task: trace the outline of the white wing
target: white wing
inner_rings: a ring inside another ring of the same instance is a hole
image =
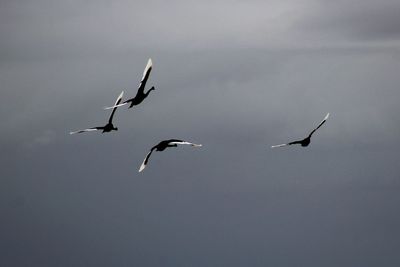
[[[281,147],[289,145],[287,144],[279,144],[281,145],[276,145],[270,147],[272,148]]]
[[[329,118],[329,114],[330,113],[326,114],[325,118],[321,121],[320,125]]]
[[[124,94],[124,91],[122,91],[116,100],[115,105],[119,104],[118,103],[122,98]]]
[[[139,169],[139,172],[142,172],[145,168],[147,164],[148,160],[150,156],[153,151],[152,149],[146,156],[143,161]]]
[[[146,75],[146,74],[148,71],[152,66],[152,61],[150,57],[145,68],[143,74],[141,81],[143,81]]]
[[[115,103],[114,106],[110,107],[103,108],[106,109],[116,108],[119,107],[121,104],[122,106],[128,104],[126,103],[118,104],[121,100],[124,95],[124,91],[122,91],[119,95],[117,99],[116,101],[115,99]]]
[[[139,172],[141,172],[145,169],[146,165],[144,162],[143,162],[140,167]]]
[[[311,131],[310,135],[308,136],[310,136],[324,124],[328,118],[330,114],[328,113],[325,117],[315,129]]]
[[[180,142],[176,141],[175,142],[171,142],[168,144],[173,144],[186,145],[190,145],[196,147],[200,147],[203,145],[201,144],[196,144],[184,141]]]
[[[71,136],[73,134],[87,132],[96,131],[100,129],[92,128],[88,128],[90,129],[86,129],[77,131],[70,132]]]
[[[124,94],[124,92],[123,90],[116,100],[114,105],[110,107],[104,107],[105,111],[107,109],[114,109],[114,108],[122,106],[128,104],[126,103],[118,104],[122,98]]]
[[[127,103],[123,103],[121,104],[120,104],[108,107],[104,107],[103,109],[105,110],[112,109],[116,107],[120,107],[129,104]]]

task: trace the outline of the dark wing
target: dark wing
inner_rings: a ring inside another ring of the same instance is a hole
[[[328,113],[318,126],[313,130],[312,131],[309,135],[309,137],[311,137],[313,133],[321,127],[326,121],[329,117],[330,114]]]
[[[116,106],[120,103],[124,93],[123,90],[120,95],[118,97],[116,101],[113,109],[109,118],[109,122],[111,125],[113,117],[117,108],[119,108]]]
[[[152,69],[152,62],[151,58],[150,58],[144,70],[142,78],[138,89],[138,93],[144,93],[145,86],[148,79],[151,71]]]
[[[303,140],[297,140],[299,141],[294,141],[287,144],[288,145],[301,144]]]
[[[70,132],[70,134],[75,134],[79,133],[88,132],[100,130],[102,130],[105,128],[103,127],[94,127],[90,128],[82,130]]]
[[[157,146],[153,147],[150,151],[146,156],[139,169],[139,172],[142,172],[145,168],[152,153],[156,147]]]

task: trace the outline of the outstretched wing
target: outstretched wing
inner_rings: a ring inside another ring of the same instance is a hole
[[[104,107],[103,109],[105,110],[112,109],[123,106],[129,103],[126,101],[120,104],[108,107]]]
[[[150,156],[155,148],[154,146],[146,156],[139,169],[139,172],[142,172],[145,168],[147,164],[150,157]]]
[[[145,88],[146,83],[149,77],[150,73],[152,69],[152,61],[150,57],[149,59],[143,73],[143,75],[139,86],[138,91],[139,92],[143,93]]]
[[[309,135],[309,137],[311,137],[313,133],[321,127],[326,121],[329,117],[330,113],[328,113],[325,117],[315,129],[313,130],[312,131]]]
[[[109,118],[109,123],[112,123],[112,120],[114,115],[117,108],[117,105],[120,104],[121,101],[124,93],[124,91],[122,91],[120,95],[118,97],[116,101],[113,109]]]
[[[290,144],[280,144],[278,145],[274,145],[270,147],[273,148],[281,147],[289,145]]]
[[[284,144],[277,145],[271,146],[271,148],[275,148],[280,147],[291,145],[297,144],[301,144],[301,141],[295,141],[291,142]]]
[[[93,127],[91,128],[90,128],[82,130],[70,132],[71,135],[74,134],[80,133],[87,132],[95,131],[104,129],[104,127]]]
[[[196,147],[200,147],[203,145],[201,144],[197,144],[181,140],[175,140],[177,139],[173,140],[175,139],[172,140],[168,143],[171,145],[175,144],[180,145],[190,145]]]

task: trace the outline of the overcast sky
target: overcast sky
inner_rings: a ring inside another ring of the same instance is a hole
[[[398,163],[400,144],[400,16],[400,2],[363,0],[339,1],[314,0],[218,1],[100,1],[0,0],[0,148],[0,266],[352,266],[400,266],[400,228],[400,169]],[[70,136],[69,131],[104,125],[110,113],[102,108],[113,103],[123,89],[126,97],[134,97],[144,68],[150,56],[154,67],[147,85],[156,88],[142,104],[132,109],[118,108],[113,123],[120,131],[104,134],[96,132]],[[145,171],[139,174],[137,170],[149,149],[162,139],[177,138],[203,144],[202,148],[181,147],[154,153]],[[303,138],[320,122],[327,112],[332,113],[327,123],[316,132],[309,147],[305,148],[295,146],[272,150],[269,146]]]

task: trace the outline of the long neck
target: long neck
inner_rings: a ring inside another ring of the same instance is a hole
[[[152,88],[151,88],[145,93],[144,93],[146,97],[147,97],[152,90],[155,90],[153,86]]]

